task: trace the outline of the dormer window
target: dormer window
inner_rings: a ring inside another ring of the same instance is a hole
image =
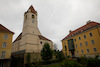
[[[34,15],[32,15],[33,20],[34,19]]]

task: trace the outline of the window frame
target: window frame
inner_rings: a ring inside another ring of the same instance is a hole
[[[85,45],[88,46],[88,42],[86,41],[85,40]]]
[[[34,17],[36,16],[32,15],[32,19],[36,18]]]
[[[78,51],[77,49],[77,53],[78,55]]]
[[[41,44],[44,42],[40,41],[40,45]]]
[[[5,58],[6,52],[7,51],[1,51],[1,58]]]
[[[8,39],[8,34],[5,34],[4,37],[4,39]]]
[[[76,38],[74,40],[76,43]]]
[[[82,43],[80,43],[80,47],[82,47]]]
[[[82,49],[81,51],[82,55],[84,52]]]
[[[89,50],[89,49],[87,49],[87,53],[91,52]]]
[[[86,39],[86,35],[84,35],[84,39]]]
[[[79,37],[79,40],[81,40],[81,37]]]
[[[89,33],[90,37],[92,37],[94,35],[91,33]]]
[[[2,48],[6,48],[7,46],[7,42],[3,42],[2,44]]]
[[[92,51],[97,52],[97,49],[95,48],[92,49],[94,50]]]
[[[91,40],[92,45],[96,44],[95,43],[95,41],[93,40]]]

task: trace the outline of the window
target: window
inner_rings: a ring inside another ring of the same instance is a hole
[[[97,52],[96,48],[93,48],[94,52]]]
[[[77,45],[76,43],[76,47],[77,49]]]
[[[42,41],[39,43],[42,44]]]
[[[73,40],[76,41],[76,39]]]
[[[65,52],[67,49],[65,45],[65,47]]]
[[[78,51],[77,49],[77,53],[78,55]]]
[[[5,58],[5,53],[7,52],[3,51],[1,53],[1,58]]]
[[[85,43],[86,47],[88,44],[87,40]]]
[[[82,55],[83,54],[83,50],[81,50]]]
[[[82,43],[80,43],[80,47],[82,47]]]
[[[4,39],[7,39],[8,37],[8,35],[6,33],[4,36]]]
[[[4,49],[7,45],[6,41],[5,43],[4,41],[2,46]]]
[[[92,37],[92,33],[90,33],[91,38]]]
[[[91,43],[94,44],[95,44],[94,40],[91,40]]]
[[[79,39],[80,40],[81,40],[80,36]]]
[[[89,53],[89,49],[87,49],[87,53]]]
[[[32,15],[33,20],[34,19],[34,15]]]
[[[86,35],[84,35],[84,38],[86,38]]]

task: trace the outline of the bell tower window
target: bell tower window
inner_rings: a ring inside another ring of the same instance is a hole
[[[34,15],[32,15],[33,20],[34,19]]]

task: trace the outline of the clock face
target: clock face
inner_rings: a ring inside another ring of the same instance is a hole
[[[32,23],[34,23],[34,20],[32,20]]]

